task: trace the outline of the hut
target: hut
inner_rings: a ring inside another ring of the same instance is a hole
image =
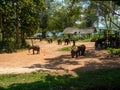
[[[66,27],[62,33],[63,34],[75,34],[80,32],[80,29],[75,27],[67,27],[67,29]]]
[[[67,27],[67,29],[66,27],[62,33],[63,34],[79,34],[79,33],[84,35],[91,34],[97,31],[96,30],[96,29],[92,27],[86,28],[81,28],[71,27]]]
[[[71,27],[67,27],[67,29],[66,27],[62,33],[63,34],[68,34],[69,39],[70,37],[70,35],[86,35],[87,36],[92,34],[96,32],[96,28],[91,27],[87,28],[81,28]]]
[[[88,27],[90,28],[81,28],[80,30],[80,34],[83,35],[88,35],[92,34],[96,32],[96,29],[92,27]]]

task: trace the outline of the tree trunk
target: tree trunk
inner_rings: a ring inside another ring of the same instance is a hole
[[[5,33],[2,21],[2,13],[0,16],[0,24],[2,36],[2,41],[4,41],[5,35]]]
[[[15,39],[16,43],[16,49],[19,49],[20,47],[20,43],[22,42],[20,42],[19,29],[19,20],[18,9],[19,11],[18,6],[16,2],[16,41]]]
[[[26,46],[25,35],[24,31],[21,30],[21,47],[25,47]]]
[[[105,24],[107,29],[108,29],[107,18],[108,17],[104,16],[105,20]]]
[[[16,41],[15,39],[16,43],[16,48],[19,49],[20,47],[20,41],[19,37],[20,39],[19,34],[19,26],[18,15],[16,17]]]
[[[42,31],[42,38],[46,38],[46,32],[43,28]]]

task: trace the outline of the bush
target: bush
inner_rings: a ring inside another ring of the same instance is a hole
[[[91,42],[95,42],[96,40],[96,38],[92,38],[91,41]]]
[[[78,46],[67,46],[69,47],[64,47],[58,50],[63,51],[69,51],[73,48],[76,48]]]
[[[28,44],[26,42],[22,43],[20,48],[16,48],[16,46],[17,46],[15,41],[9,41],[5,40],[7,41],[0,41],[0,53],[10,53],[15,52],[20,49],[23,49],[28,48]]]
[[[120,49],[110,48],[106,49],[108,50],[110,54],[116,55],[120,55]]]
[[[14,47],[14,42],[13,41],[9,42],[11,41],[1,41],[0,44],[0,53],[4,53],[5,52],[10,53],[16,51]]]

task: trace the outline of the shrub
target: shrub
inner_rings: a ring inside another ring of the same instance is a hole
[[[96,38],[92,38],[91,41],[91,42],[95,42],[96,40]]]
[[[110,48],[106,49],[108,50],[110,54],[116,55],[120,55],[120,49]]]
[[[69,47],[64,47],[58,50],[63,51],[69,51],[73,48],[76,48],[76,46],[67,46]]]

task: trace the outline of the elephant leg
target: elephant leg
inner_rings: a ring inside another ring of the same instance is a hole
[[[67,46],[69,44],[67,40]]]
[[[75,54],[73,51],[72,56],[73,59],[75,55]]]
[[[78,52],[74,52],[76,53],[76,58],[78,58]]]
[[[37,51],[37,54],[39,54],[39,51]]]
[[[84,57],[85,50],[82,50],[81,52],[81,56],[82,54]]]
[[[78,51],[78,55],[80,56],[80,51]]]
[[[75,54],[76,53],[72,51],[71,53],[71,57],[74,58]]]
[[[74,55],[72,55],[72,58],[74,58]]]
[[[30,49],[28,51],[30,54]]]
[[[72,58],[74,58],[74,56],[75,55],[71,54]]]
[[[34,53],[34,48],[33,50],[33,55]]]
[[[38,55],[40,51],[40,50],[38,48],[37,53]]]

